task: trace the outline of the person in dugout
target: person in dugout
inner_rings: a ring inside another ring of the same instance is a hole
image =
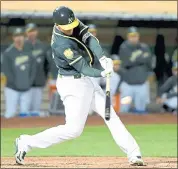
[[[131,97],[134,103],[135,108],[134,108],[133,112],[138,113],[146,113],[146,107],[148,103],[149,99],[149,89],[147,80],[150,72],[152,71],[152,56],[149,47],[145,44],[139,41],[140,37],[137,27],[131,27],[128,29],[127,36],[127,40],[122,43],[120,47],[119,53],[120,61],[121,59],[122,81],[123,81],[120,87],[121,96],[121,100],[122,99],[126,97]],[[129,112],[131,107],[131,103],[127,103],[129,104],[121,104],[121,112]]]
[[[58,73],[58,69],[54,62],[53,58],[52,57],[52,51],[51,46],[47,52],[47,55],[49,63],[49,78],[48,82],[49,92],[49,98],[51,99],[53,93],[56,92],[56,81]]]
[[[30,106],[30,102],[31,94],[30,89],[34,80],[36,73],[36,69],[35,60],[33,59],[31,51],[27,50],[24,46],[25,36],[24,38],[24,33],[23,29],[19,28],[16,28],[13,32],[13,37],[12,35],[13,42],[5,51],[3,54],[3,59],[2,68],[7,80],[5,88],[5,97],[6,107],[5,118],[11,118],[15,116],[16,114],[18,104],[20,109],[20,114],[21,116],[26,115],[29,113]]]
[[[49,63],[47,55],[47,50],[50,48],[42,42],[37,38],[38,36],[38,30],[37,25],[34,24],[34,23],[30,23],[26,25],[26,34],[27,38],[25,43],[27,48],[31,50],[32,52],[32,54],[35,59],[37,68],[36,75],[34,81],[32,85],[31,92],[31,105],[30,107],[31,113],[35,114],[39,114],[41,106],[42,101],[43,89],[46,84],[48,72],[49,72]]]
[[[172,112],[173,114],[177,114],[178,108],[177,110],[178,102],[177,104],[178,100],[178,85],[177,81],[178,65],[176,61],[173,65],[172,70],[173,75],[168,79],[167,80],[160,88],[158,92],[157,103],[160,104],[161,102],[163,109],[167,112]]]

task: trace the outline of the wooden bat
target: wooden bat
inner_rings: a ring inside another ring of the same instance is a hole
[[[109,121],[110,119],[110,109],[111,105],[110,90],[110,74],[108,74],[106,78],[106,95],[105,110],[105,120]]]

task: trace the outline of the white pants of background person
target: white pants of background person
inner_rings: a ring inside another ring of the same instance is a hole
[[[40,112],[42,101],[43,91],[43,87],[32,87],[31,90],[31,100],[30,111],[33,112]]]
[[[166,100],[164,103],[165,104],[169,107],[173,109],[177,109],[178,103],[177,103],[178,101],[178,97],[174,96],[176,97],[174,97],[167,99]],[[164,99],[164,96],[163,97]]]
[[[65,108],[65,121],[66,121],[65,125],[60,125],[46,130],[37,134],[33,135],[21,135],[20,139],[23,144],[23,150],[27,152],[32,148],[46,148],[54,144],[60,143],[80,136],[83,131],[87,118],[89,111],[93,110],[99,114],[103,118],[111,133],[114,139],[117,144],[122,150],[122,151],[126,153],[129,159],[135,156],[141,156],[140,150],[135,140],[127,130],[116,114],[112,106],[111,107],[111,117],[109,121],[105,121],[104,115],[105,109],[105,95],[103,91],[99,85],[92,79],[88,77],[82,77],[79,79],[75,79],[72,77],[66,77],[60,78],[60,76],[57,80],[57,89],[63,101]]]
[[[7,87],[5,87],[5,97],[6,107],[5,118],[11,118],[15,116],[16,115],[18,104],[19,106],[20,112],[23,113],[29,113],[30,105],[31,94],[30,90],[22,92],[17,91]]]
[[[115,72],[113,72],[110,78],[110,89],[112,99],[113,97],[116,93],[118,89],[118,87],[120,80],[120,76]]]
[[[147,104],[150,104],[150,82],[148,81],[146,81],[147,88],[146,93],[147,91],[147,97],[146,95],[147,100]]]
[[[142,84],[136,85],[130,85],[125,82],[122,82],[120,89],[121,93],[121,99],[127,96],[129,96],[131,97],[134,104],[136,110],[142,112],[146,111],[146,107],[148,103],[149,97],[148,99],[149,95],[148,96],[149,91],[148,82],[146,82]],[[121,111],[122,113],[129,112],[131,105],[132,104],[121,104]]]

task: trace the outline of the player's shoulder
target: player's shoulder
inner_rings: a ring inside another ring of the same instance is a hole
[[[62,43],[59,44],[61,45],[57,45],[53,44],[51,47],[54,52],[55,50],[55,53],[59,53],[58,54],[63,56],[64,51],[69,49],[73,49],[72,45],[69,43],[62,42]]]
[[[83,34],[83,32],[87,32],[88,30],[88,26],[83,23],[83,22],[79,20],[79,26],[78,24],[79,31],[79,35]]]
[[[14,45],[12,44],[8,46],[4,52],[3,55],[7,55],[11,53],[13,51],[14,47]]]
[[[50,46],[53,48],[61,48],[70,47],[68,46],[72,47],[75,43],[72,43],[74,42],[69,39],[64,39],[61,41],[57,40]]]
[[[67,47],[76,48],[77,47],[77,43],[75,43],[72,39],[66,38],[58,39],[57,37],[54,41],[54,43],[50,46],[53,48],[59,48],[57,49],[64,48],[69,48]]]

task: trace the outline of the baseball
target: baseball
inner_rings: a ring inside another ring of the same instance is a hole
[[[129,96],[125,96],[127,97],[121,98],[121,104],[130,104],[132,102],[132,98]]]

